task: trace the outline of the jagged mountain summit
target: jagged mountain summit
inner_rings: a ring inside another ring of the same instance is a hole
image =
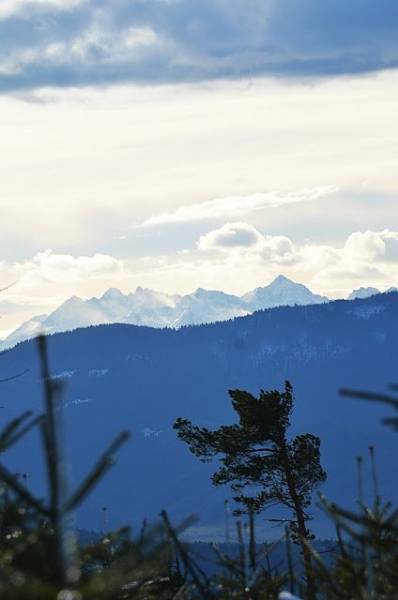
[[[110,288],[99,298],[95,297],[87,300],[74,296],[69,299],[48,316],[35,317],[24,323],[13,332],[0,344],[0,349],[10,347],[21,341],[31,338],[40,331],[51,333],[66,331],[93,325],[119,323],[149,326],[159,328],[167,327],[178,328],[185,325],[196,325],[227,320],[247,315],[259,310],[282,306],[307,305],[328,302],[328,298],[313,293],[305,286],[280,275],[268,285],[256,289],[240,297],[232,294],[199,288],[193,293],[185,295],[172,295],[138,287],[134,293],[124,294],[118,289]]]
[[[349,300],[362,299],[369,298],[369,297],[383,293],[387,293],[394,292],[398,291],[398,288],[394,287],[391,287],[384,292],[377,288],[373,287],[360,287],[360,288],[353,290],[347,299]]]
[[[380,294],[381,292],[378,288],[372,287],[360,287],[360,288],[353,290],[349,296],[348,295],[348,300],[363,299],[370,297],[374,295]]]
[[[230,294],[220,291],[199,288],[193,293],[184,295],[170,294],[140,287],[133,293],[124,294],[118,288],[110,288],[99,298],[95,297],[85,300],[76,296],[71,297],[49,315],[36,316],[21,325],[0,343],[0,350],[11,347],[20,342],[33,337],[40,331],[50,334],[94,325],[122,323],[160,328],[170,327],[175,328],[188,325],[197,325],[222,321],[248,315],[258,310],[274,308],[280,306],[310,305],[328,302],[329,298],[314,293],[306,286],[280,275],[269,284],[255,289],[241,296]],[[347,300],[362,299],[382,293],[379,289],[372,287],[362,287],[355,290],[348,296]],[[387,292],[396,291],[398,288],[389,288]]]
[[[327,297],[314,294],[304,285],[294,282],[280,274],[272,283],[267,286],[258,288],[242,296],[243,301],[250,307],[252,311],[269,308],[273,308],[277,306],[286,306],[303,305],[324,303],[330,301]]]

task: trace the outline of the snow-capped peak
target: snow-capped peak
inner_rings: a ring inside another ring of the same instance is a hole
[[[285,276],[281,274],[280,274],[270,283],[268,287],[283,286],[290,285],[288,286],[294,285],[292,286],[301,285],[296,283]]]
[[[282,275],[278,275],[269,285],[257,288],[251,292],[242,296],[242,300],[253,310],[257,310],[266,308],[270,308],[283,305],[287,306],[298,305],[317,304],[327,302],[328,298],[313,293],[304,285],[293,281]]]
[[[125,295],[117,288],[109,288],[101,297],[100,299],[104,301],[113,301],[122,299],[126,299],[126,295]]]
[[[40,328],[50,333],[94,325],[114,323],[125,323],[158,327],[177,327],[190,324],[199,324],[225,320],[249,314],[256,310],[285,305],[300,305],[327,302],[327,298],[314,294],[303,285],[293,281],[280,274],[276,279],[266,286],[258,288],[241,297],[220,291],[198,288],[194,293],[183,295],[173,295],[141,287],[126,295],[117,288],[109,288],[101,297],[84,300],[74,295],[47,317],[33,318],[7,338],[6,346],[12,345],[18,341],[32,337]]]
[[[382,292],[378,289],[373,287],[360,287],[360,288],[353,290],[347,299],[349,300],[360,299],[364,299],[381,293]]]

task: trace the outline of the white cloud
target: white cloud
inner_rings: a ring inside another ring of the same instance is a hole
[[[14,263],[0,262],[0,281],[3,285],[16,281],[15,285],[0,295],[1,329],[8,329],[35,315],[48,313],[70,296],[78,295],[86,298],[101,294],[110,287],[118,287],[125,292],[132,291],[139,285],[171,293],[188,293],[199,287],[241,293],[266,284],[281,273],[309,286],[316,292],[335,297],[343,297],[359,286],[374,286],[385,289],[398,284],[398,257],[396,253],[398,232],[389,230],[354,232],[341,244],[298,243],[283,235],[266,235],[247,223],[235,222],[211,231],[200,238],[197,249],[178,254],[119,259],[109,255],[75,256],[45,251],[28,260]]]
[[[62,283],[76,283],[89,277],[95,279],[109,277],[115,274],[121,275],[122,269],[122,265],[120,261],[108,255],[98,254],[91,256],[80,256],[76,257],[66,254],[55,254],[50,250],[39,253],[30,261],[22,263],[16,265],[16,270],[20,272],[21,276],[16,285],[18,288],[34,287],[41,283],[57,284]]]
[[[72,41],[72,44],[63,46],[63,54],[57,52],[60,59],[65,62],[76,59],[88,63],[94,62],[111,63],[116,60],[132,64],[140,59],[140,51],[160,45],[160,41],[154,30],[149,27],[131,27],[115,36],[114,32],[106,32],[100,27],[93,25],[90,29],[86,31],[78,38]]]
[[[259,255],[262,259],[268,262],[280,264],[285,263],[290,263],[297,259],[298,254],[291,240],[285,236],[277,236],[263,235],[254,227],[246,223],[240,222],[226,224],[220,228],[212,231],[201,237],[198,242],[198,249],[202,251],[208,251],[217,250],[222,252],[255,253]]]
[[[398,261],[398,233],[393,231],[387,230],[377,232],[369,231],[362,232],[357,232],[350,235],[344,247],[344,252],[347,257],[359,258],[368,261],[380,261],[387,260]]]
[[[32,259],[9,264],[4,262],[0,263],[0,279],[5,285],[12,284],[6,297],[10,295],[14,298],[20,295],[24,303],[29,303],[29,294],[34,297],[44,296],[51,290],[58,290],[58,297],[61,290],[72,289],[90,280],[95,282],[99,280],[103,282],[114,277],[122,278],[123,262],[111,256],[102,254],[96,254],[92,256],[74,256],[67,254],[55,254],[50,249],[35,255]]]
[[[1,0],[0,7],[0,19],[5,19],[22,10],[28,6],[41,8],[50,7],[63,10],[69,10],[87,1],[88,0]]]
[[[0,276],[1,288],[8,284],[14,284],[0,295],[0,311],[1,325],[3,329],[18,325],[23,321],[36,315],[47,313],[53,310],[67,298],[74,295],[91,296],[114,285],[120,285],[123,280],[123,262],[113,256],[98,253],[91,256],[74,256],[67,254],[59,254],[47,250],[37,254],[30,259],[22,261],[8,263],[4,261],[0,263]]]
[[[344,294],[348,286],[355,287],[362,286],[366,287],[373,286],[384,288],[396,285],[398,280],[398,232],[388,230],[376,231],[367,230],[363,232],[355,232],[350,235],[342,248],[323,247],[321,251],[315,246],[304,249],[303,258],[309,260],[311,254],[318,257],[318,263],[312,279],[315,285],[320,286],[324,289],[339,290],[339,294]],[[322,265],[322,256],[324,260]]]
[[[181,206],[174,211],[153,216],[146,220],[143,224],[145,226],[178,223],[211,219],[219,219],[227,217],[237,217],[270,208],[275,208],[287,205],[311,201],[323,198],[336,192],[337,188],[330,186],[324,186],[319,188],[309,189],[305,189],[298,191],[285,193],[277,192],[259,193],[243,196],[233,196],[218,198],[200,203]]]
[[[247,220],[260,229],[283,231],[283,222],[291,236],[310,237],[320,230],[331,240],[339,240],[354,228],[379,230],[394,222],[398,189],[395,165],[397,131],[394,99],[398,93],[398,74],[353,80],[342,80],[310,86],[276,83],[269,81],[212,83],[205,85],[84,89],[63,92],[46,89],[34,95],[34,104],[0,96],[0,113],[7,116],[1,123],[0,152],[2,163],[0,199],[0,238],[7,246],[7,256],[20,255],[21,246],[31,253],[46,247],[75,254],[114,251],[111,240],[128,232],[130,226],[166,215],[166,219],[178,224],[189,217],[192,246],[203,229],[202,215],[223,215],[214,226],[229,221]],[[322,201],[282,203],[290,190],[319,189],[332,183],[342,190]],[[150,235],[156,252],[168,253],[172,244],[175,248],[180,235],[157,237],[153,228],[130,230],[130,236]],[[252,190],[281,190],[277,197],[281,204],[268,210],[259,207],[273,198],[252,197]],[[236,211],[232,212],[234,201],[228,203],[228,196],[237,199]],[[222,199],[221,205],[214,201],[202,202],[214,198]],[[185,236],[180,248],[188,244]]]
[[[276,264],[292,264],[298,260],[298,253],[292,241],[287,236],[264,236],[264,239],[261,245],[261,256],[266,261],[274,262]]]
[[[0,63],[0,75],[15,75],[22,73],[24,69],[38,62],[44,65],[60,66],[73,63],[89,65],[94,62],[106,66],[116,61],[132,64],[140,60],[144,52],[152,51],[156,48],[161,49],[162,42],[150,27],[131,27],[116,35],[112,32],[105,31],[94,22],[91,27],[75,39],[62,41],[52,41],[38,48],[17,48],[6,56]]]
[[[210,231],[199,239],[198,250],[211,253],[212,260],[223,265],[224,271],[235,270],[238,280],[242,281],[244,269],[248,269],[250,276],[266,272],[274,276],[280,272],[314,286],[316,290],[334,297],[345,297],[352,288],[359,285],[370,286],[378,285],[383,289],[395,285],[398,280],[398,232],[388,230],[355,232],[350,235],[342,245],[331,245],[307,243],[294,244],[289,237],[264,235],[251,225],[239,222],[225,225],[218,229]],[[214,265],[210,264],[208,269],[212,269]]]
[[[260,245],[264,237],[256,228],[246,223],[238,222],[223,225],[221,228],[211,231],[205,235],[200,237],[198,244],[198,248],[203,251],[212,250],[229,250],[232,248],[252,248]]]

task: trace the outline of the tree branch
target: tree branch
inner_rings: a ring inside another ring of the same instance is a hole
[[[8,378],[0,379],[0,384],[3,383],[9,382],[19,378],[26,374],[26,373],[30,371],[30,369],[28,368],[23,371],[19,373],[9,377]]]
[[[49,511],[43,506],[41,502],[35,499],[26,488],[19,483],[16,477],[7,470],[4,466],[0,464],[0,480],[4,481],[17,495],[34,509],[43,515],[48,516],[50,515]]]
[[[114,453],[129,439],[130,435],[126,430],[120,434],[111,444],[99,460],[96,465],[86,478],[67,502],[65,508],[66,511],[71,511],[75,509],[89,492],[90,492],[104,474],[114,463]]]

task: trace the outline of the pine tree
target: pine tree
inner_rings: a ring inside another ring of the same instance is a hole
[[[235,494],[234,500],[247,512],[259,512],[269,505],[277,503],[291,510],[290,528],[297,542],[301,544],[307,583],[307,598],[314,598],[315,592],[312,574],[311,555],[308,549],[307,541],[311,536],[307,523],[309,516],[307,510],[310,506],[312,493],[316,487],[326,479],[326,474],[320,463],[320,439],[312,434],[299,435],[289,441],[288,432],[293,405],[293,390],[290,383],[286,381],[283,393],[276,390],[261,391],[258,399],[245,390],[229,390],[233,408],[238,416],[238,424],[224,425],[215,430],[195,426],[188,420],[180,418],[175,422],[174,427],[179,437],[187,443],[191,452],[205,462],[209,461],[216,456],[220,458],[221,466],[212,476],[212,480],[215,485],[229,484]]]

